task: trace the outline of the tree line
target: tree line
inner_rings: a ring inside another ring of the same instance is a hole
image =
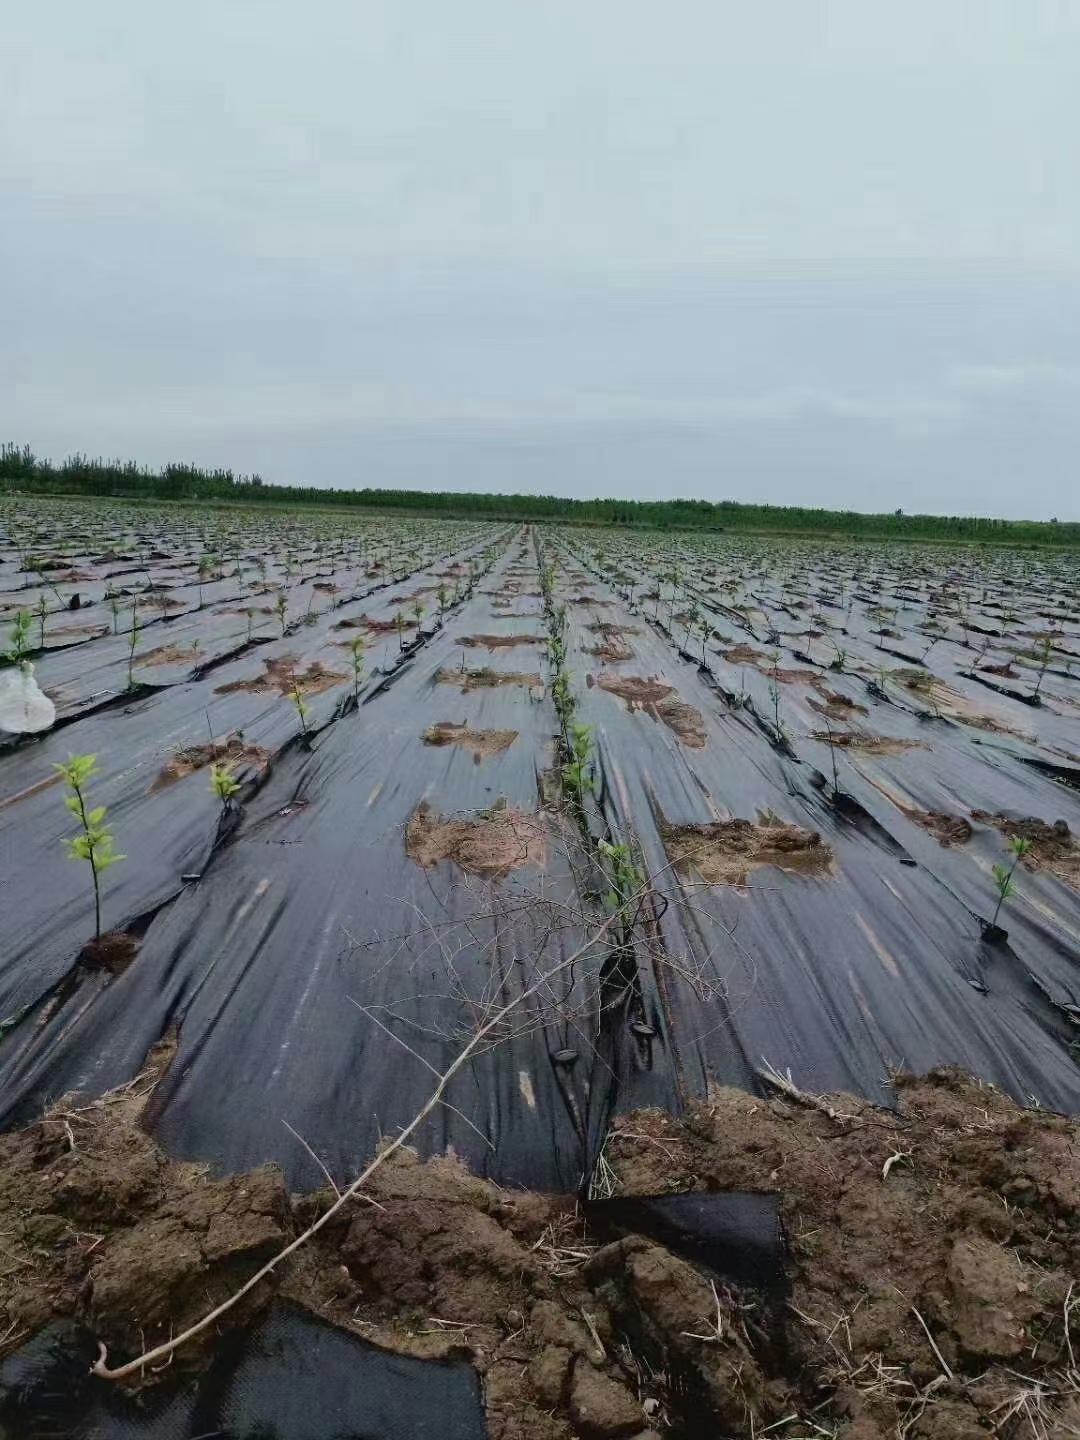
[[[28,447],[0,446],[0,492],[205,502],[239,501],[270,505],[330,505],[338,507],[517,520],[548,519],[562,522],[670,529],[753,530],[1080,545],[1080,522],[1006,520],[972,516],[908,515],[901,508],[885,514],[721,500],[716,502],[691,499],[644,501],[611,498],[579,499],[547,495],[417,491],[368,487],[348,490],[264,483],[262,476],[237,474],[226,468],[208,470],[186,463],[170,463],[156,471],[129,461],[108,461],[75,455],[58,464],[36,456]]]

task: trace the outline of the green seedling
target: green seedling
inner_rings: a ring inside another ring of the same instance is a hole
[[[31,652],[30,631],[32,621],[30,610],[19,610],[14,617],[9,632],[11,647],[6,653],[6,657],[12,665],[21,664]]]
[[[612,865],[612,888],[605,897],[605,904],[616,910],[629,902],[635,894],[644,887],[645,878],[642,872],[634,863],[629,845],[622,843],[613,843],[600,839],[598,843],[598,852]]]
[[[119,619],[121,612],[121,606],[119,596],[114,592],[109,595],[108,600],[109,608],[112,616],[113,632],[114,636],[118,633]]]
[[[100,877],[103,871],[127,857],[114,853],[112,834],[105,824],[106,806],[87,809],[86,786],[97,773],[96,755],[76,756],[69,755],[67,762],[55,764],[54,768],[67,783],[70,792],[64,796],[65,806],[79,822],[80,834],[63,839],[68,858],[89,863],[92,875],[95,910],[95,940],[101,936],[101,912]]]
[[[232,797],[241,789],[240,783],[233,779],[231,762],[225,761],[211,764],[210,787],[212,792],[221,803],[223,817],[231,808]]]
[[[441,583],[436,592],[436,599],[438,606],[440,621],[444,614],[448,600],[448,592],[445,585]]]
[[[1031,841],[1021,836],[1014,836],[1010,842],[1011,862],[1008,866],[1000,864],[993,867],[993,873],[998,893],[998,900],[991,922],[991,928],[996,927],[999,914],[1003,906],[1015,893],[1014,873],[1019,862],[1031,850]]]
[[[296,709],[305,741],[310,736],[307,722],[311,712],[309,706],[304,702],[302,689],[299,681],[295,674],[291,678],[290,695]]]
[[[571,724],[568,732],[569,756],[563,767],[563,784],[573,803],[579,808],[583,805],[587,795],[595,793],[595,783],[591,774],[590,749],[592,727],[584,724]]]
[[[419,634],[420,626],[425,613],[425,607],[418,598],[413,604],[412,611],[415,621],[418,634]]]
[[[1037,640],[1033,648],[1035,656],[1039,664],[1039,674],[1033,694],[1034,699],[1038,701],[1042,684],[1051,658],[1053,647],[1053,637],[1049,635],[1044,635]]]
[[[282,636],[284,637],[287,626],[287,608],[288,604],[286,595],[283,593],[279,593],[275,606],[277,617],[280,624]]]
[[[255,611],[254,607],[249,606],[245,608],[245,614],[247,618],[247,641],[250,642],[252,638],[253,626]]]
[[[128,690],[133,689],[135,684],[133,674],[135,652],[141,627],[141,620],[138,613],[137,602],[133,602],[129,645],[128,668]]]
[[[362,637],[356,636],[350,641],[349,646],[354,685],[354,699],[358,702],[359,690],[364,670],[364,641]]]
[[[39,599],[36,611],[38,619],[39,626],[38,649],[44,649],[46,622],[48,611],[48,606],[46,598],[43,594]]]
[[[407,625],[407,621],[404,612],[400,610],[394,614],[394,623],[398,635],[400,651],[404,649],[404,631]]]

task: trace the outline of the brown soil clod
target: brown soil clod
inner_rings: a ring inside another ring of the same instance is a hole
[[[437,671],[434,678],[436,683],[458,685],[463,693],[482,688],[505,686],[521,686],[529,688],[542,686],[541,676],[535,672],[505,671],[487,667],[475,670],[462,670],[445,667]]]
[[[78,957],[78,964],[83,970],[104,971],[114,975],[123,974],[136,959],[138,952],[138,942],[136,938],[124,931],[114,930],[104,932],[84,945]]]
[[[215,694],[225,694],[243,691],[259,694],[275,693],[283,697],[292,695],[295,682],[303,696],[319,694],[345,682],[348,677],[344,674],[326,669],[320,661],[313,661],[306,671],[297,671],[295,657],[289,655],[264,661],[265,669],[263,674],[247,679],[230,682],[216,688]]]
[[[831,719],[846,719],[855,714],[865,715],[869,713],[868,708],[840,692],[831,689],[817,676],[809,677],[809,682],[821,698],[819,701],[812,696],[806,697],[811,708]],[[808,678],[800,675],[800,679]]]
[[[543,867],[547,849],[545,827],[540,819],[504,805],[494,807],[491,811],[464,819],[444,818],[423,801],[412,814],[406,829],[406,852],[414,862],[425,868],[450,860],[467,872],[492,877],[501,877],[525,866]]]
[[[506,751],[517,738],[518,732],[513,730],[473,730],[465,722],[439,721],[427,729],[423,737],[425,743],[434,746],[457,745],[472,752],[475,763],[479,764],[483,759]]]
[[[197,647],[186,647],[175,644],[170,644],[134,656],[135,665],[139,667],[153,667],[180,664],[190,664],[196,660],[199,653]]]
[[[811,731],[811,738],[841,749],[856,750],[867,754],[880,755],[899,754],[914,748],[926,748],[921,741],[882,736],[860,731],[832,731]]]
[[[599,687],[623,700],[631,714],[640,711],[667,725],[687,748],[702,749],[707,739],[701,712],[680,699],[672,686],[654,678],[620,675],[604,670],[594,681]]]
[[[931,833],[943,847],[967,843],[973,833],[971,825],[965,818],[943,812],[922,810],[916,807],[901,806],[902,812],[913,822]]]
[[[1008,1440],[1073,1434],[1080,1392],[1070,1357],[1076,1324],[1074,1276],[1080,1271],[1080,1137],[1076,1123],[1042,1111],[1023,1111],[995,1089],[949,1068],[922,1077],[896,1076],[897,1113],[848,1096],[805,1096],[792,1086],[767,1099],[723,1087],[687,1104],[681,1118],[648,1109],[615,1118],[603,1148],[616,1193],[625,1196],[742,1190],[776,1194],[787,1234],[790,1301],[774,1313],[765,1297],[733,1287],[649,1239],[633,1234],[601,1246],[587,1229],[573,1199],[500,1189],[448,1155],[425,1162],[403,1149],[373,1174],[362,1203],[344,1210],[216,1326],[131,1382],[140,1387],[172,1387],[208,1365],[227,1334],[253,1325],[275,1292],[386,1350],[432,1359],[465,1357],[482,1377],[490,1440],[614,1440],[663,1430],[682,1435],[833,1434],[853,1440],[965,1440],[989,1432]],[[1,1350],[9,1353],[47,1324],[66,1316],[89,1326],[118,1359],[179,1333],[329,1207],[329,1191],[289,1198],[272,1168],[214,1180],[203,1166],[171,1162],[140,1126],[140,1115],[172,1050],[164,1043],[134,1083],[88,1104],[67,1096],[37,1124],[0,1137],[0,1221],[7,1263],[0,1273]]]
[[[223,740],[215,740],[211,743],[180,748],[174,752],[158,774],[150,788],[152,793],[160,790],[211,764],[225,764],[233,768],[240,766],[251,769],[256,773],[261,773],[269,763],[271,754],[262,747],[252,743],[245,743],[239,736],[233,735]]]
[[[1078,1318],[1070,1309],[1080,1264],[1080,1140],[1076,1122],[1035,1110],[1023,1110],[993,1087],[945,1066],[922,1078],[895,1076],[899,1113],[888,1113],[849,1096],[756,1099],[735,1089],[716,1089],[678,1120],[657,1110],[616,1119],[604,1151],[620,1194],[729,1190],[777,1191],[791,1246],[787,1382],[789,1409],[780,1398],[785,1382],[768,1376],[755,1345],[738,1394],[758,1418],[734,1417],[720,1433],[761,1434],[761,1414],[791,1415],[820,1382],[831,1433],[866,1440],[905,1435],[933,1440],[971,1440],[982,1434],[1047,1437],[1070,1434],[1080,1419],[1080,1383],[1068,1374]],[[722,1341],[707,1352],[715,1365],[727,1358]]]
[[[1080,844],[1065,819],[1049,823],[1033,817],[1018,819],[975,809],[971,817],[980,823],[992,825],[1010,839],[1018,837],[1028,841],[1031,846],[1021,863],[1030,872],[1047,871],[1074,889],[1080,890]]]
[[[484,634],[457,636],[456,644],[469,648],[483,647],[490,651],[526,645],[539,645],[545,643],[544,637],[538,634],[512,634],[506,635]]]
[[[741,819],[699,825],[662,825],[661,833],[667,855],[678,871],[685,874],[691,865],[708,884],[744,885],[751,871],[764,867],[772,867],[803,875],[825,875],[831,872],[833,855],[830,847],[823,843],[819,833],[769,817],[763,824]]]

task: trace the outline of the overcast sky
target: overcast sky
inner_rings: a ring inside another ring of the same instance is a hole
[[[39,0],[2,7],[0,58],[0,436],[57,457],[72,451],[229,465],[276,481],[712,498],[1080,518],[1080,4],[1059,0],[537,0],[526,6],[499,0],[191,0],[167,7],[128,0]]]

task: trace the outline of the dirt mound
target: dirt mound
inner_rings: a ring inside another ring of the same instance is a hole
[[[333,630],[361,628],[374,635],[385,635],[418,628],[416,619],[402,611],[402,621],[400,625],[394,620],[381,620],[364,615],[343,619],[332,626]]]
[[[211,743],[181,748],[174,752],[167,763],[162,767],[150,788],[152,793],[160,790],[213,763],[226,763],[232,767],[243,766],[259,774],[265,769],[270,759],[270,753],[259,745],[245,742],[239,736],[233,735],[224,740],[216,740]]]
[[[444,667],[437,671],[434,678],[436,683],[459,685],[463,694],[479,688],[513,685],[531,688],[541,686],[542,682],[539,673],[531,672],[504,671],[486,667],[476,670],[461,670]]]
[[[199,650],[195,647],[186,647],[175,644],[169,644],[135,656],[135,664],[140,667],[151,667],[192,663],[196,660]]]
[[[792,1251],[788,1374],[797,1371],[800,1394],[820,1396],[831,1418],[851,1421],[851,1436],[909,1435],[955,1440],[990,1432],[1008,1437],[1069,1435],[1080,1422],[1080,1384],[1066,1327],[1080,1322],[1072,1281],[1080,1261],[1080,1142],[1074,1122],[1018,1108],[993,1088],[946,1068],[921,1079],[898,1077],[899,1114],[892,1115],[851,1099],[779,1098],[768,1103],[727,1088],[692,1106],[682,1122],[656,1111],[617,1120],[604,1153],[625,1193],[734,1188],[781,1191]]]
[[[821,841],[820,833],[771,819],[763,823],[755,823],[742,819],[699,825],[663,825],[661,831],[666,852],[678,871],[685,873],[691,865],[708,884],[745,884],[750,871],[767,866],[806,875],[829,874],[832,864],[832,850]]]
[[[0,1309],[4,1317],[2,1346],[6,1352],[58,1316],[73,1316],[129,1355],[162,1340],[206,1311],[208,1300],[221,1300],[284,1242],[289,1215],[288,1201],[277,1173],[267,1168],[224,1180],[209,1179],[205,1166],[171,1164],[137,1123],[148,1096],[173,1050],[165,1043],[133,1085],[87,1105],[67,1096],[37,1125],[0,1137],[0,1222],[9,1264],[0,1277]],[[201,1364],[217,1340],[214,1335],[176,1362],[181,1369]],[[246,1318],[260,1303],[245,1307]]]
[[[639,1235],[603,1244],[587,1230],[574,1199],[507,1191],[474,1176],[452,1156],[421,1162],[406,1150],[386,1161],[355,1206],[345,1208],[279,1270],[278,1291],[340,1327],[394,1352],[468,1359],[482,1376],[491,1440],[610,1440],[664,1431],[681,1440],[707,1435],[837,1436],[839,1440],[971,1440],[988,1432],[1013,1440],[1073,1435],[1080,1420],[1080,1377],[1073,1359],[1080,1308],[1072,1279],[1080,1270],[1080,1136],[1075,1123],[1038,1111],[1021,1111],[996,1090],[950,1069],[896,1078],[897,1113],[849,1097],[811,1097],[778,1083],[770,1101],[725,1088],[689,1105],[681,1119],[654,1110],[616,1117],[603,1149],[612,1185],[623,1196],[737,1189],[778,1194],[789,1245],[790,1300],[769,1305]],[[7,1352],[56,1317],[74,1316],[108,1344],[114,1364],[197,1318],[331,1203],[329,1191],[289,1200],[271,1169],[214,1181],[201,1166],[172,1164],[138,1126],[140,1113],[170,1051],[165,1045],[136,1084],[85,1107],[69,1097],[29,1130],[0,1137],[0,1221],[8,1263],[0,1273],[1,1348]],[[269,1283],[138,1385],[166,1388],[202,1366],[227,1332],[252,1323],[274,1292]]]
[[[623,699],[632,713],[636,710],[645,710],[650,706],[654,706],[674,693],[673,687],[656,679],[636,676],[622,676],[607,672],[602,672],[596,682],[602,689]]]
[[[819,676],[811,676],[808,682],[822,699],[818,700],[811,696],[807,697],[810,707],[830,718],[846,719],[854,714],[865,715],[869,713],[867,708],[844,694],[830,689]],[[807,678],[804,674],[801,679]]]
[[[596,684],[606,691],[617,696],[625,702],[630,713],[643,712],[667,725],[688,748],[703,748],[707,739],[701,712],[681,700],[671,686],[654,678],[622,676],[604,670],[598,677],[587,676],[587,683]]]
[[[472,751],[475,763],[479,764],[484,758],[504,752],[516,739],[519,732],[512,730],[473,730],[465,722],[440,721],[428,728],[423,737],[425,743],[434,746],[456,745]]]
[[[765,654],[745,644],[737,644],[726,648],[721,648],[718,652],[723,659],[730,665],[746,665],[764,669],[769,668],[769,661]]]
[[[899,806],[907,818],[930,832],[943,847],[967,843],[973,833],[972,828],[966,819],[943,812],[927,811],[915,807]]]
[[[913,748],[925,748],[922,742],[897,738],[880,736],[860,731],[832,731],[811,731],[811,738],[831,745],[837,748],[856,750],[869,754],[882,755],[899,754]]]
[[[981,823],[992,825],[1009,838],[1021,837],[1029,841],[1031,847],[1021,862],[1028,871],[1048,871],[1073,888],[1080,891],[1080,843],[1072,833],[1066,820],[1058,820],[1050,824],[1034,817],[1016,820],[1002,815],[974,809],[971,813],[973,819]]]
[[[513,634],[509,635],[479,634],[457,637],[456,643],[468,648],[483,647],[491,651],[525,645],[538,645],[546,643],[544,637],[537,634]]]
[[[283,697],[292,695],[295,682],[303,696],[319,694],[345,682],[348,677],[344,674],[326,669],[319,661],[312,662],[306,671],[297,671],[295,657],[287,655],[264,661],[265,670],[263,674],[252,678],[230,682],[216,688],[215,694],[225,694],[243,691],[259,694],[275,693]]]
[[[546,835],[542,820],[509,807],[495,807],[490,812],[463,819],[448,819],[440,816],[424,802],[413,812],[406,830],[406,852],[413,861],[425,868],[450,860],[469,873],[491,876],[504,876],[523,866],[544,866],[546,855]]]

